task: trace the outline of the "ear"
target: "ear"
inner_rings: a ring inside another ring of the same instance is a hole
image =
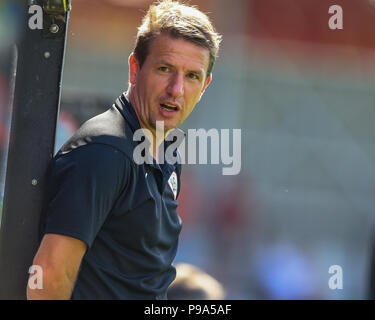
[[[203,94],[210,83],[211,83],[212,79],[212,72],[206,79],[203,87],[201,91],[200,97],[199,100],[200,102],[200,100],[203,95]]]
[[[132,87],[136,84],[136,80],[139,69],[139,64],[137,59],[134,54],[133,52],[132,55],[131,53],[128,60],[129,68],[129,81]]]

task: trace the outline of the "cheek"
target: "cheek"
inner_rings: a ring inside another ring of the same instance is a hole
[[[196,105],[199,101],[201,96],[201,89],[196,89],[190,94],[189,98],[190,96],[189,102],[191,110],[192,109],[195,107],[195,103]]]
[[[145,86],[146,86],[147,89],[148,97],[153,99],[157,98],[161,96],[166,92],[167,86],[166,82],[162,80],[158,79],[149,79]]]

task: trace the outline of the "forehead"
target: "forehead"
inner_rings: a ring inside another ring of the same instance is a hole
[[[160,34],[150,44],[148,55],[146,59],[151,63],[157,63],[163,61],[173,64],[184,65],[187,67],[192,67],[201,69],[205,72],[207,71],[209,63],[209,50],[182,38],[174,38],[168,35]]]

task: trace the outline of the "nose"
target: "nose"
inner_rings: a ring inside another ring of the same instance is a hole
[[[169,82],[167,90],[169,95],[173,97],[175,99],[181,97],[184,93],[184,79],[183,75],[179,74],[176,74],[172,76]]]

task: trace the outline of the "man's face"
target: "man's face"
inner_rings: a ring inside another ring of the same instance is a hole
[[[172,38],[166,35],[160,34],[151,43],[149,49],[149,53],[141,69],[135,56],[131,55],[129,59],[131,92],[130,98],[139,119],[141,126],[155,132],[156,121],[164,121],[164,126],[165,130],[169,130],[178,126],[188,117],[201,97],[205,89],[211,81],[211,75],[206,78],[206,74],[209,63],[209,51],[186,40]]]

